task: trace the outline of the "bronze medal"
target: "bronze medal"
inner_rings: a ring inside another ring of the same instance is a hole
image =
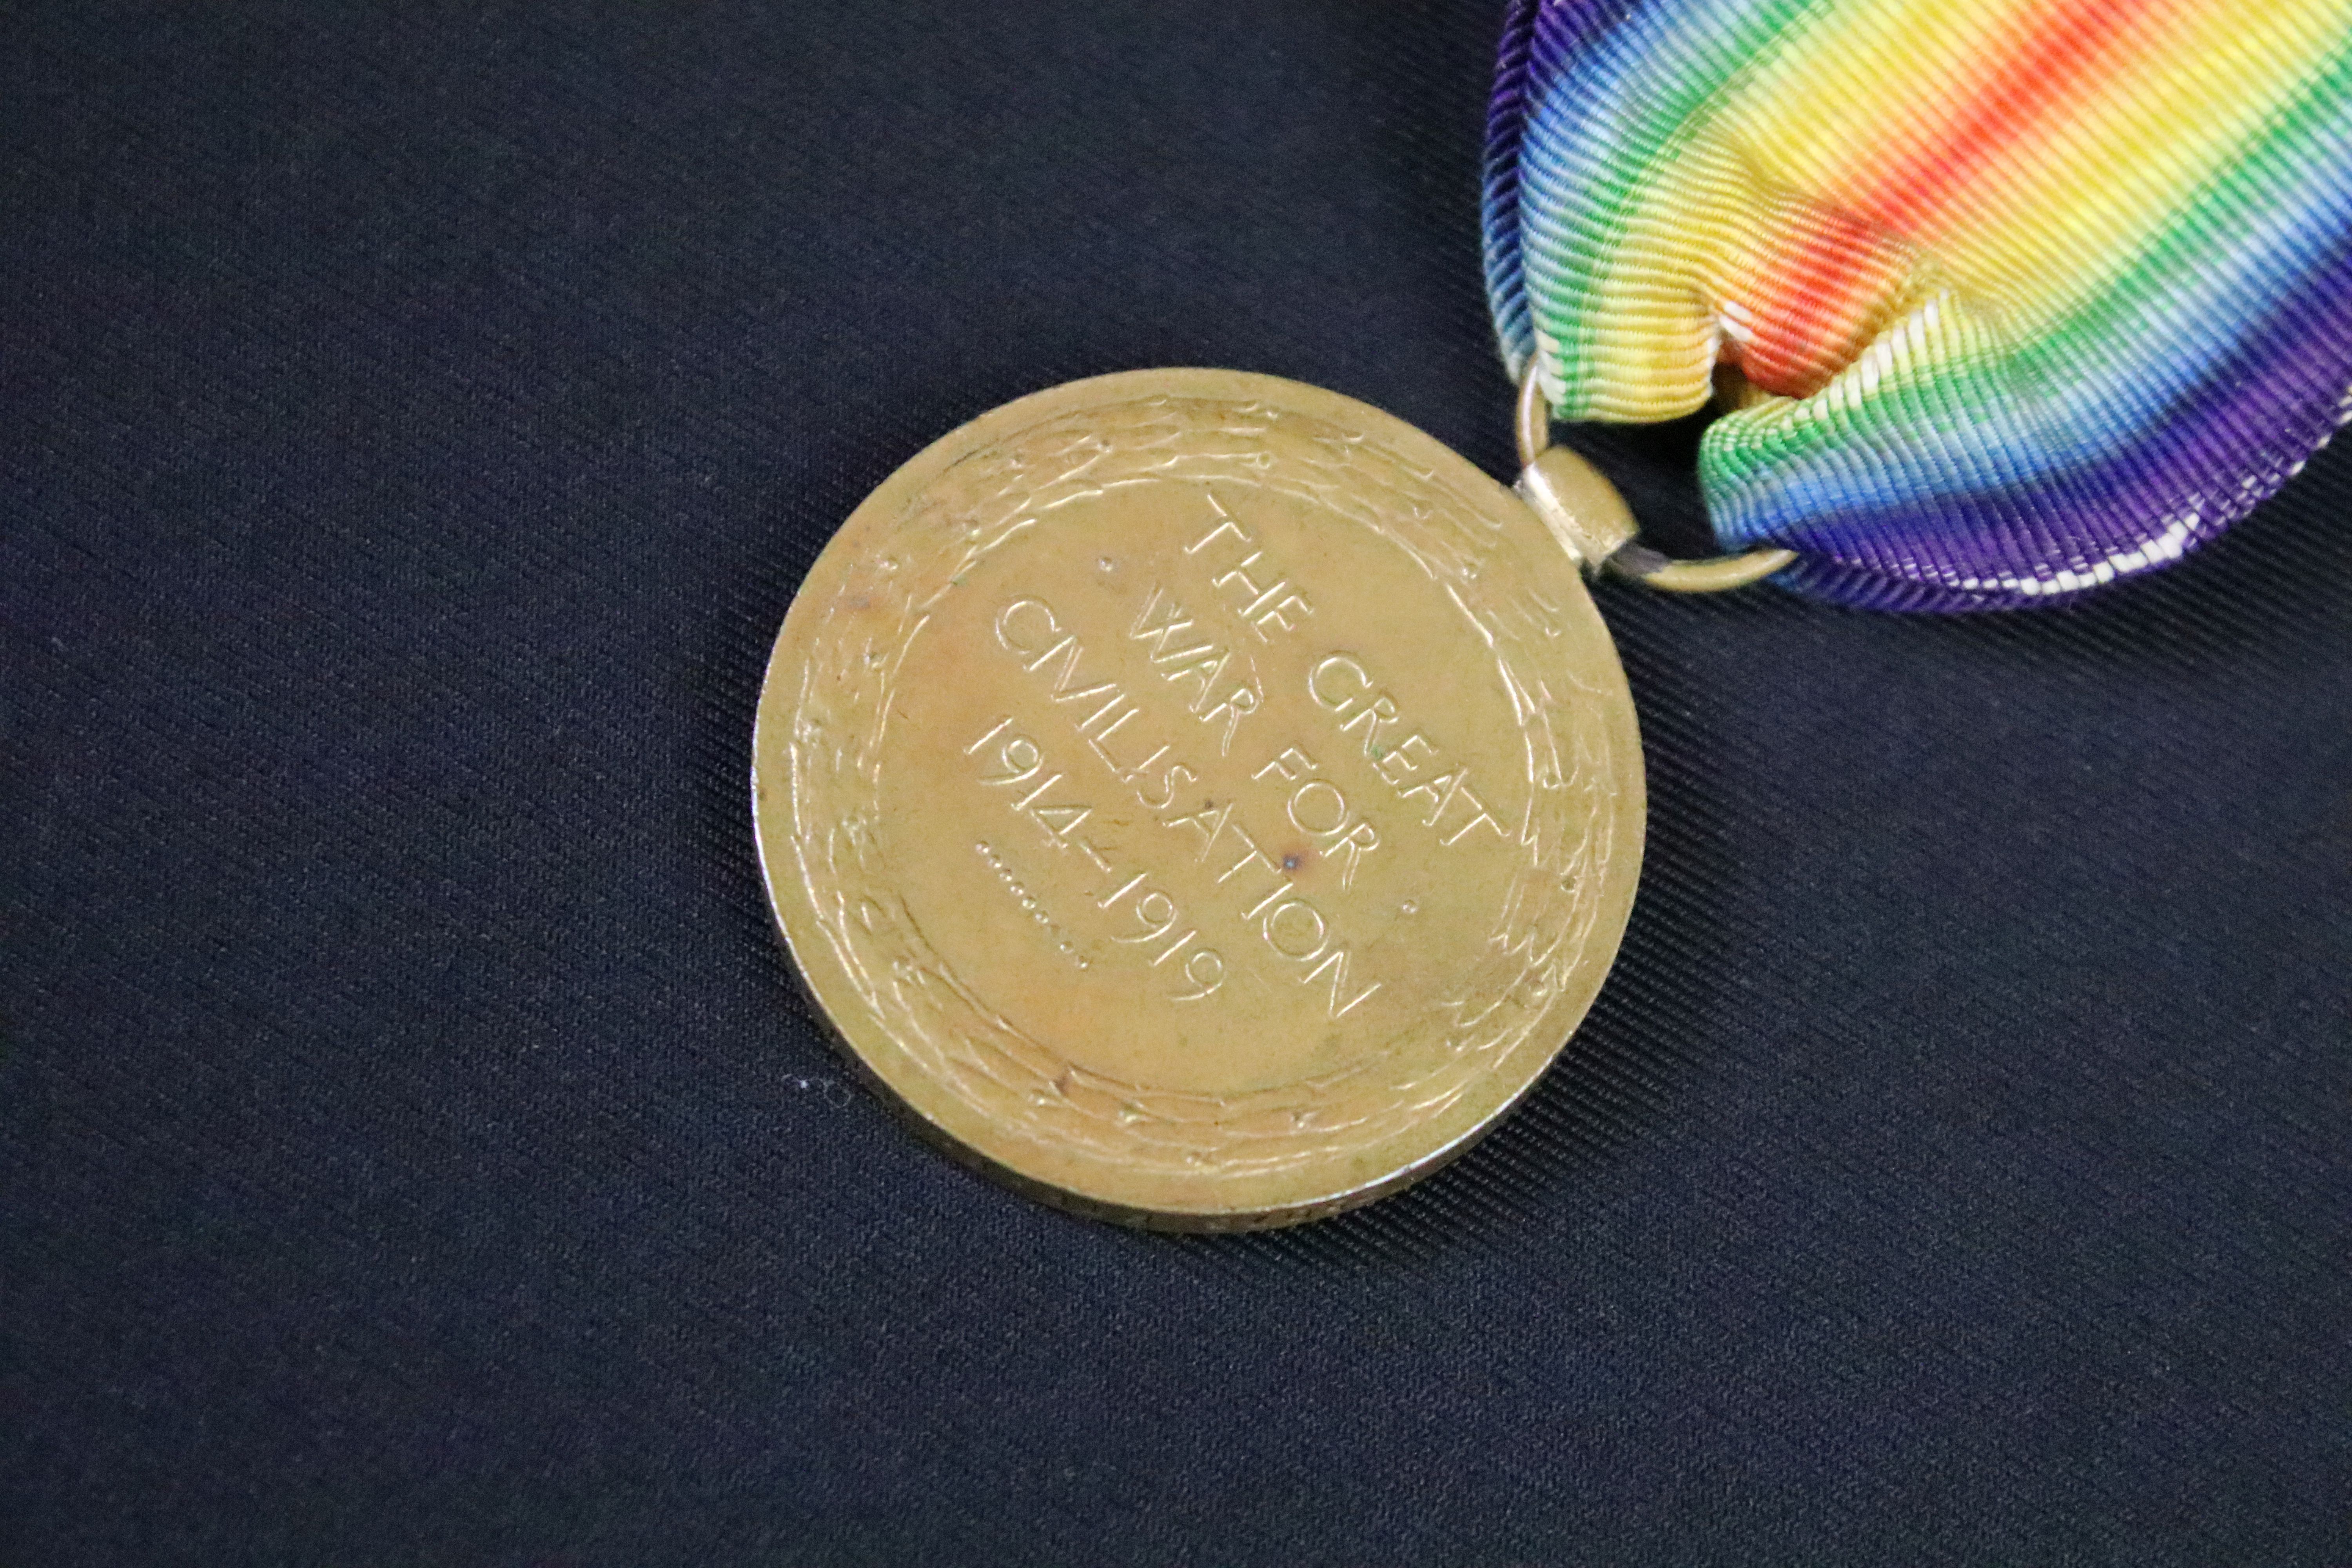
[[[889,478],[846,521],[792,603],[767,672],[754,738],[754,812],[766,880],[785,942],[815,999],[866,1073],[950,1149],[1043,1198],[1110,1218],[1201,1230],[1280,1224],[1338,1211],[1407,1184],[1462,1151],[1528,1090],[1582,1017],[1614,958],[1637,882],[1645,805],[1636,721],[1620,665],[1571,556],[1526,502],[1425,434],[1348,397],[1262,374],[1167,369],[1060,385],[995,410],[940,440]]]

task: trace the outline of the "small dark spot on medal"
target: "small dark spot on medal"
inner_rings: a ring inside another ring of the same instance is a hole
[[[1295,848],[1283,854],[1280,863],[1284,871],[1288,874],[1296,874],[1311,861],[1313,851],[1304,848]]]

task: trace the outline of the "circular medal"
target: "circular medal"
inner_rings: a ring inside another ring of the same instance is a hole
[[[887,480],[851,517],[797,592],[769,663],[754,738],[753,803],[765,879],[786,943],[817,1003],[866,1073],[952,1151],[1039,1196],[1108,1218],[1201,1230],[1277,1224],[1330,1213],[1399,1187],[1461,1152],[1527,1091],[1580,1020],[1614,957],[1637,882],[1645,804],[1636,721],[1621,667],[1573,562],[1522,500],[1422,432],[1350,398],[1265,375],[1168,369],[1064,384],[995,410],[934,444]]]

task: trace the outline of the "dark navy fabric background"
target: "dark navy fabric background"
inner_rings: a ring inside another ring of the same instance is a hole
[[[860,497],[927,442],[996,403],[1073,376],[1169,363],[1276,372],[1372,401],[1505,473],[1509,405],[1480,299],[1475,197],[1494,6],[1093,0],[803,4],[7,6],[0,27],[0,1563],[65,1564],[2345,1563],[2352,1532],[2352,452],[2334,451],[2204,557],[2075,612],[1961,622],[1872,618],[1763,593],[1691,602],[1604,587],[1649,740],[1654,835],[1639,912],[1596,1014],[1525,1110],[1447,1173],[1366,1213],[1290,1234],[1192,1240],[1113,1230],[1029,1205],[919,1147],[827,1054],[770,934],[747,819],[748,736],[766,647],[804,568]],[[1591,439],[1656,528],[1688,538],[1690,430]]]

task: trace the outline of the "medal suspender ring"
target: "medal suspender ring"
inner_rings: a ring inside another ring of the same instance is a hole
[[[1589,575],[1610,573],[1662,591],[1682,594],[1713,593],[1747,586],[1782,570],[1796,560],[1795,552],[1783,548],[1757,549],[1736,555],[1675,561],[1639,542],[1637,527],[1621,497],[1588,459],[1550,442],[1550,406],[1543,392],[1535,360],[1531,357],[1520,381],[1515,420],[1517,447],[1522,471],[1515,488]]]

